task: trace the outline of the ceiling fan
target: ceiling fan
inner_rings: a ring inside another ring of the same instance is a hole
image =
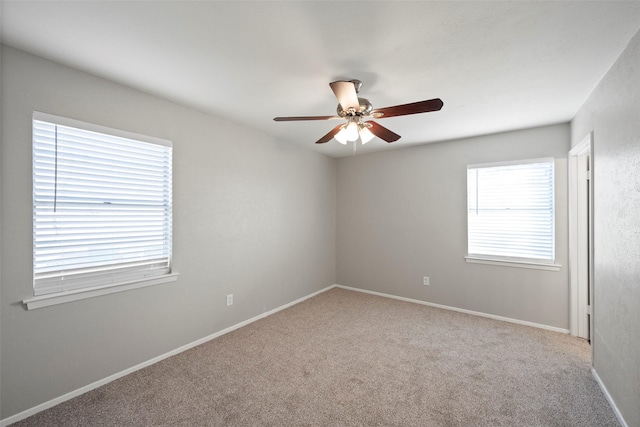
[[[367,117],[379,119],[428,112],[437,111],[442,108],[443,102],[439,98],[377,109],[374,109],[369,100],[357,96],[362,85],[362,81],[356,80],[336,81],[329,84],[339,102],[337,109],[337,116],[309,116],[287,117],[275,117],[273,121],[296,121],[346,119],[346,123],[338,125],[316,142],[316,144],[326,143],[333,138],[343,144],[360,139],[363,145],[376,136],[389,143],[399,140],[399,135],[371,120],[363,120]]]

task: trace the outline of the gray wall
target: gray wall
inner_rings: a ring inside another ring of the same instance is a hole
[[[559,328],[568,329],[567,200],[566,160],[569,149],[570,131],[567,124],[479,137],[339,159],[337,170],[337,281],[341,284]],[[506,161],[554,156],[556,164],[556,258],[563,268],[558,272],[466,263],[464,257],[467,253],[466,196],[466,164]],[[422,276],[430,276],[431,285],[427,287],[422,284]]]
[[[592,130],[594,135],[594,268],[595,318],[593,348],[594,353],[593,362],[595,369],[629,426],[640,426],[640,33],[638,33],[585,103],[572,122],[572,145],[578,144]]]
[[[2,419],[133,366],[335,283],[335,160],[314,152],[291,147],[242,127],[6,47],[2,51],[2,230],[1,363]],[[32,295],[31,116],[35,110],[171,140],[174,145],[174,269],[181,274],[177,282],[28,311],[19,302]],[[227,308],[225,295],[234,293],[234,306]]]

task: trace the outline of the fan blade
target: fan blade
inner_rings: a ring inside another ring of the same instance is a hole
[[[347,81],[338,81],[330,83],[330,86],[335,95],[343,109],[347,111],[352,108],[358,111],[360,107],[354,83]]]
[[[384,140],[389,143],[399,140],[401,136],[382,126],[377,123],[372,121],[366,122],[372,126],[368,130],[376,136]]]
[[[276,117],[272,120],[277,121],[296,121],[317,120],[323,120],[342,119],[341,117],[337,116],[300,116],[296,117]]]
[[[421,113],[436,111],[440,110],[443,106],[442,100],[438,98],[434,99],[422,101],[406,104],[376,109],[371,112],[371,116],[378,118],[384,118],[407,115]],[[377,115],[381,113],[381,116]]]
[[[329,132],[317,141],[316,140],[316,144],[320,144],[325,143],[331,140],[340,130],[343,125],[341,124],[334,128]]]

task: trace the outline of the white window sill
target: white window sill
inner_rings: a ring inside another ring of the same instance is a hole
[[[543,270],[552,271],[559,271],[561,267],[560,264],[531,261],[527,260],[527,261],[514,260],[497,258],[470,256],[464,256],[467,263],[485,264],[498,266],[522,268]]]
[[[28,310],[31,310],[64,303],[115,293],[176,281],[179,273],[172,273],[166,275],[143,279],[106,286],[58,293],[33,297],[22,301]]]

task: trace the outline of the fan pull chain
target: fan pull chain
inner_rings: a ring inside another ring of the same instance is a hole
[[[352,156],[355,156],[356,154],[356,150],[357,140],[353,141],[353,151]]]

